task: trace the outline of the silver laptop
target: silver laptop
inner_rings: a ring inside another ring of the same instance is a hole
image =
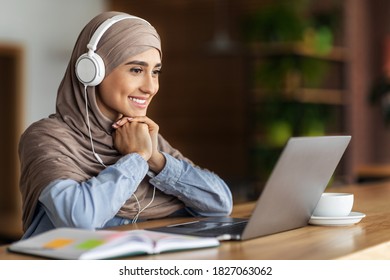
[[[296,137],[290,138],[279,158],[261,194],[249,219],[243,219],[227,217],[220,217],[206,218],[187,223],[170,225],[163,227],[148,229],[155,231],[184,234],[199,236],[216,237],[222,240],[245,240],[306,226],[318,202],[350,141],[351,136],[323,136],[319,137]]]

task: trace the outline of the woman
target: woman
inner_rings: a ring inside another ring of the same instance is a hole
[[[214,216],[231,214],[232,198],[228,187],[217,175],[196,166],[170,145],[159,133],[159,126],[147,116],[147,108],[158,90],[162,56],[160,39],[155,29],[143,19],[117,12],[104,12],[93,19],[85,26],[76,42],[68,67],[57,92],[56,113],[31,125],[22,135],[19,146],[19,154],[21,165],[21,179],[20,186],[23,199],[23,211],[24,239],[56,227],[74,227],[95,229],[121,225],[142,220],[153,219],[176,215]]]

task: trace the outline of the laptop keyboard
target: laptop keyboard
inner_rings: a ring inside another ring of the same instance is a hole
[[[247,225],[247,221],[245,221],[243,222],[231,224],[224,226],[213,228],[206,229],[204,230],[196,231],[196,233],[206,234],[211,233],[218,235],[226,234],[235,235],[240,235],[243,231],[246,225]]]
[[[179,224],[163,227],[151,228],[147,230],[162,232],[181,234],[186,234],[195,236],[212,237],[217,237],[222,239],[220,240],[239,240],[248,222],[248,219],[234,218],[228,218],[224,219],[216,218],[209,218],[196,222],[192,222]]]

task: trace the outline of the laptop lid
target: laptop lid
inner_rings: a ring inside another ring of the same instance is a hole
[[[323,136],[321,137],[297,137],[289,139],[272,172],[257,202],[248,224],[245,228],[241,238],[243,240],[306,226],[321,196],[328,184],[340,160],[350,141],[351,136]]]
[[[226,217],[215,217],[193,222],[150,229],[152,230],[175,233],[217,237],[230,236],[225,239],[237,239],[244,240],[280,232],[306,226],[318,202],[350,141],[351,136],[323,136],[319,137],[294,137],[289,139],[280,156],[256,203],[254,210],[242,233],[233,237],[228,231],[221,233],[221,229],[228,229],[230,225],[243,220]],[[212,228],[215,227],[215,235]]]

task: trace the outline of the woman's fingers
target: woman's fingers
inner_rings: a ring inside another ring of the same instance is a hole
[[[144,123],[148,125],[150,131],[154,130],[158,130],[159,127],[158,126],[154,121],[149,118],[145,116],[139,116],[137,117],[128,117],[127,120],[129,122],[135,122]]]
[[[149,134],[147,125],[143,123],[132,123],[128,122],[123,125],[115,130],[114,135],[114,145],[121,154],[138,153],[142,156],[147,160],[151,157],[152,151],[152,142],[151,138]]]
[[[116,129],[123,126],[125,124],[131,120],[131,118],[127,117],[123,117],[119,119],[111,126],[115,129]]]

